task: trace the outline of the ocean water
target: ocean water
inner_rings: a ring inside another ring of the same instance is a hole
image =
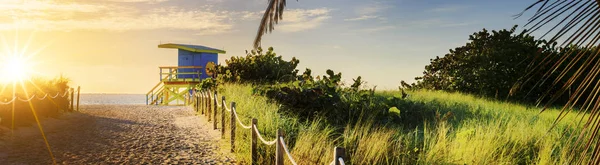
[[[146,104],[145,100],[146,98],[144,94],[81,94],[80,97],[80,104],[83,105],[97,105],[101,104],[124,105],[144,105]]]

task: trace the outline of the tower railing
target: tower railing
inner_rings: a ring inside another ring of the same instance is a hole
[[[198,66],[161,66],[163,67],[159,67],[160,71],[160,80],[163,82],[181,82],[198,81],[200,80],[200,76],[201,72],[199,71],[204,67]]]

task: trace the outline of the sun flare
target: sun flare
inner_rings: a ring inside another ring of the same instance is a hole
[[[1,58],[0,61],[0,82],[12,82],[21,81],[25,79],[29,78],[30,75],[32,70],[31,69],[31,62],[26,59],[25,57],[17,55],[9,55],[9,56]]]

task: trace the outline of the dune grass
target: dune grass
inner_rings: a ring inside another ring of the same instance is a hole
[[[357,164],[569,164],[569,153],[573,151],[569,146],[573,140],[561,135],[579,134],[581,127],[578,123],[579,119],[575,113],[570,114],[561,122],[551,129],[553,123],[559,113],[558,109],[550,109],[540,114],[538,108],[487,100],[468,95],[433,91],[412,91],[407,98],[399,101],[400,123],[374,126],[375,121],[366,117],[355,124],[338,127],[327,125],[321,119],[305,122],[284,114],[278,113],[279,106],[266,98],[252,94],[252,85],[225,84],[219,86],[219,94],[227,97],[227,102],[235,101],[242,121],[249,125],[252,117],[258,119],[258,128],[267,140],[273,140],[279,127],[285,131],[286,141],[294,158],[301,164],[329,164],[332,160],[334,146],[345,147],[350,158],[346,163]],[[238,127],[236,134],[236,155],[239,162],[250,163],[250,131]],[[273,164],[275,147],[259,144],[259,164]],[[380,97],[401,96],[401,92],[393,91],[377,92]],[[228,148],[229,135],[227,134],[223,144]],[[581,150],[574,150],[580,153],[589,154]]]
[[[11,128],[18,126],[28,126],[34,124],[37,116],[41,118],[58,116],[61,112],[67,110],[69,107],[69,96],[65,94],[69,88],[68,84],[70,80],[61,76],[54,79],[48,79],[36,78],[15,83],[0,83],[0,126],[3,126]],[[19,99],[14,99],[16,97]]]

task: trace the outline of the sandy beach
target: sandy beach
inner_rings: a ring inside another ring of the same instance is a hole
[[[195,116],[191,107],[168,107],[137,105],[86,105],[81,107],[81,112],[64,114],[58,118],[46,118],[41,122],[52,152],[58,164],[235,164],[231,154],[219,148],[220,131],[212,129],[211,125],[203,117]],[[0,128],[0,164],[52,164],[52,159],[37,126],[21,127],[12,132],[4,128]]]

